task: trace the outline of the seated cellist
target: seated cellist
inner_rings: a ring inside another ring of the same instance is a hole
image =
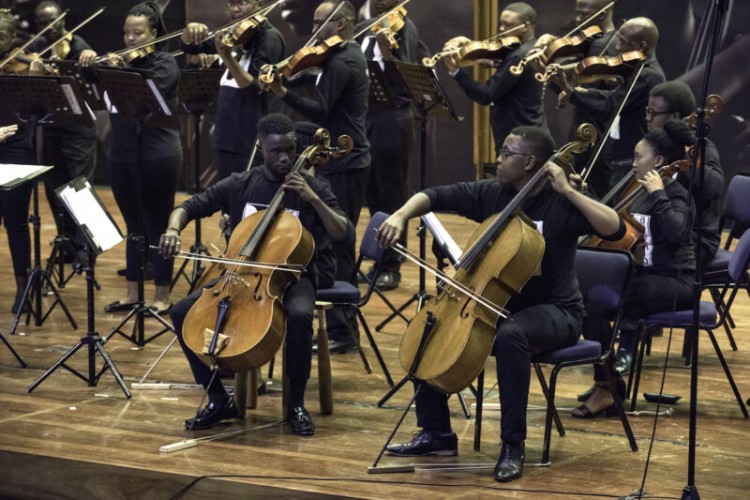
[[[497,160],[497,179],[463,183],[427,189],[413,196],[380,227],[379,240],[387,247],[398,241],[407,220],[432,211],[453,211],[472,220],[481,221],[503,210],[540,169],[544,169],[547,182],[531,192],[520,208],[534,223],[546,242],[539,273],[531,278],[519,294],[510,299],[506,307],[511,316],[500,320],[496,330],[494,349],[497,360],[497,376],[502,408],[501,425],[502,448],[494,473],[496,481],[505,482],[519,478],[523,471],[526,430],[526,411],[530,379],[530,354],[573,345],[582,331],[582,299],[575,277],[575,258],[578,236],[594,232],[607,239],[618,239],[624,232],[624,226],[614,210],[572,188],[563,169],[554,162],[547,162],[554,150],[554,143],[548,132],[536,127],[517,127],[505,138]],[[437,392],[421,381],[421,386],[416,399],[418,425],[423,429],[408,443],[389,446],[387,451],[396,456],[457,455],[457,438],[451,428],[446,394]]]
[[[289,375],[290,389],[287,419],[293,433],[299,435],[314,435],[314,424],[304,405],[305,389],[311,366],[313,319],[316,287],[330,287],[335,277],[335,260],[330,248],[331,242],[354,237],[353,227],[340,208],[325,179],[290,172],[295,157],[296,141],[293,125],[289,118],[280,114],[270,114],[258,121],[258,141],[266,163],[246,172],[236,173],[220,181],[205,191],[190,198],[171,213],[168,227],[160,239],[160,251],[166,257],[173,256],[181,249],[180,232],[190,220],[209,216],[220,210],[229,214],[229,228],[233,230],[245,216],[268,205],[279,189],[285,189],[284,208],[297,214],[302,225],[313,235],[316,247],[314,256],[299,280],[288,286],[282,300],[287,313],[286,332],[287,350],[285,372]],[[186,345],[182,336],[184,322],[189,310],[204,290],[198,290],[173,306],[170,314],[176,333],[187,358],[196,381],[207,389],[209,404],[184,424],[190,429],[205,429],[239,415],[233,399],[226,391],[218,376],[212,378],[212,370]]]

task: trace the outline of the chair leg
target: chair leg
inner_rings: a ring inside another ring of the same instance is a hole
[[[548,412],[551,412],[551,415],[554,420],[559,436],[562,437],[565,435],[565,431],[558,413],[554,404],[554,393],[552,393],[547,385],[545,377],[540,365],[537,363],[533,363],[534,368],[540,383],[543,393],[548,404]],[[552,405],[550,410],[550,401],[552,398]]]
[[[373,351],[374,352],[388,383],[390,387],[394,387],[394,383],[376,342],[360,309],[358,307],[356,311],[360,322],[364,330]]]
[[[475,431],[474,436],[474,451],[480,451],[481,441],[481,432],[483,409],[483,400],[484,378],[485,370],[483,369],[480,373],[477,380],[476,401]]]
[[[326,309],[332,307],[332,303],[322,303],[320,307],[316,301],[316,308],[318,324],[317,336],[318,342],[317,360],[320,410],[323,415],[333,414],[333,406],[332,383],[330,357],[327,334]]]
[[[706,329],[707,332],[718,358],[723,368],[730,385],[740,407],[742,413],[745,419],[750,418],[748,411],[736,385],[733,377],[713,332],[711,329]]]
[[[645,347],[645,343],[642,338],[640,344],[636,350],[636,357],[631,365],[631,373],[629,379],[629,387],[627,391],[631,398],[631,404],[630,411],[635,411],[638,397],[638,391],[644,356]],[[638,334],[639,337],[642,337],[645,330],[641,329]],[[632,394],[630,391],[631,382],[632,384]]]
[[[611,363],[602,367],[608,382],[615,406],[627,437],[632,451],[638,451],[638,447],[631,427],[625,411],[623,402],[618,392],[617,383],[617,377]]]

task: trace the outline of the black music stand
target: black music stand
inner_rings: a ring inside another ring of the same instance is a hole
[[[31,128],[32,145],[33,151],[39,151],[37,126],[88,124],[92,123],[92,115],[86,108],[79,88],[72,77],[36,77],[0,76],[0,118],[5,122],[23,122]],[[23,309],[24,303],[28,305],[26,316],[26,324],[30,323],[30,316],[34,316],[36,326],[41,326],[56,306],[60,305],[75,330],[77,325],[46,270],[41,265],[40,227],[38,185],[35,180],[33,190],[33,210],[30,220],[32,222],[34,239],[34,262],[23,297],[15,316],[10,333],[15,334]],[[56,300],[43,312],[42,289],[51,290]]]
[[[175,120],[173,114],[148,71],[132,69],[121,69],[97,68],[96,73],[111,103],[125,120],[136,126],[138,163],[141,164],[143,127],[158,127],[174,125]],[[143,216],[140,205],[136,203],[138,210],[136,230],[134,234],[128,234],[128,238],[136,244],[140,257],[140,265],[138,271],[138,298],[135,306],[107,336],[107,341],[113,335],[118,333],[141,347],[168,331],[174,331],[173,327],[156,312],[145,305],[144,296],[144,273],[146,264],[147,252],[143,230]],[[145,317],[154,318],[164,327],[149,338],[145,338]],[[136,192],[132,194],[138,201],[142,198],[142,176],[138,174],[136,182]],[[135,318],[132,333],[128,335],[121,329],[131,318]]]
[[[433,70],[422,65],[396,61],[390,61],[395,67],[411,97],[412,102],[419,113],[420,127],[420,190],[426,189],[427,116],[459,121],[463,119],[457,115],[444,92]],[[378,331],[412,304],[416,302],[418,311],[430,297],[426,290],[425,270],[420,267],[419,274],[419,290],[406,302],[374,328]],[[425,261],[426,253],[426,234],[424,224],[420,221],[417,232],[419,239],[419,258]]]
[[[128,399],[131,395],[118,371],[102,345],[106,342],[95,330],[94,293],[94,257],[122,241],[123,237],[118,227],[85,177],[79,177],[57,189],[56,193],[84,235],[87,243],[87,258],[77,270],[86,273],[87,291],[87,334],[60,359],[40,377],[26,389],[30,393],[59,367],[64,368],[92,386],[96,386],[103,373],[109,369]],[[83,375],[77,370],[67,365],[66,361],[85,345],[88,349],[88,376]],[[98,374],[96,368],[96,355],[97,351],[105,362]]]
[[[224,72],[223,70],[209,69],[182,69],[179,90],[179,97],[182,104],[182,109],[193,117],[194,132],[193,151],[194,183],[194,195],[202,192],[200,163],[201,157],[201,136],[200,129],[203,115],[213,107],[220,87],[220,80]],[[184,277],[190,284],[190,293],[204,269],[204,266],[200,260],[193,260],[193,268],[189,277],[185,270],[189,262],[186,258],[173,278],[171,285],[173,289],[180,277]],[[195,219],[195,240],[190,250],[193,254],[211,256],[206,246],[202,244],[201,219]]]

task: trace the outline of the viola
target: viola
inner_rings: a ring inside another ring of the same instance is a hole
[[[402,6],[398,6],[398,7],[388,12],[386,16],[384,17],[370,28],[372,34],[377,36],[382,33],[386,35],[390,46],[393,49],[398,49],[399,46],[395,36],[403,27],[405,23],[405,17],[407,13],[406,9]]]
[[[334,35],[317,45],[309,47],[304,47],[300,49],[291,56],[283,61],[275,65],[267,65],[261,71],[259,78],[264,84],[271,84],[274,80],[280,76],[288,80],[305,72],[321,66],[333,52],[342,46],[344,41],[340,36]]]
[[[594,56],[583,59],[573,70],[573,77],[575,81],[582,84],[591,83],[604,79],[617,78],[626,79],[632,75],[639,64],[643,63],[646,59],[646,55],[640,51],[630,51],[614,56]]]
[[[226,30],[221,39],[221,43],[230,48],[233,48],[237,46],[243,46],[251,41],[259,31],[261,25],[265,20],[266,18],[260,15],[256,15],[241,21]]]
[[[221,278],[213,287],[204,289],[201,296],[188,312],[183,327],[184,342],[204,363],[235,371],[244,371],[261,366],[271,359],[280,346],[285,334],[285,313],[281,299],[287,286],[299,278],[299,274],[311,260],[315,245],[312,236],[301,224],[298,218],[283,209],[284,187],[277,191],[267,209],[254,214],[240,222],[234,230],[228,244],[226,255],[230,257],[229,263],[215,264],[206,270],[205,276],[217,275]],[[327,159],[350,151],[353,143],[346,135],[339,138],[338,147],[329,147],[330,135],[323,128],[315,133],[315,142],[300,155],[292,168],[292,172],[325,163]],[[238,265],[238,261],[250,263],[250,266]]]
[[[502,317],[508,317],[504,307],[514,294],[519,292],[536,271],[544,254],[544,238],[520,210],[520,206],[537,188],[545,178],[545,170],[541,167],[529,181],[500,213],[485,220],[470,237],[468,246],[454,267],[456,272],[453,278],[445,283],[438,295],[427,303],[409,324],[401,342],[399,356],[402,367],[440,392],[455,393],[468,386],[483,368],[494,344],[497,320]],[[581,140],[564,145],[550,160],[569,163],[573,154],[586,151],[597,137],[593,125],[586,124],[578,128]],[[414,366],[416,359],[420,359],[418,366]]]

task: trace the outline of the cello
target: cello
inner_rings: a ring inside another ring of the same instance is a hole
[[[439,294],[428,302],[409,324],[401,342],[399,356],[402,367],[440,392],[455,393],[466,387],[478,376],[491,352],[495,337],[497,321],[509,315],[503,308],[513,295],[519,292],[540,266],[545,247],[544,239],[520,209],[521,204],[539,187],[544,179],[544,169],[540,168],[500,214],[489,217],[474,231],[462,256],[454,265],[456,272],[453,278],[443,277],[445,281]],[[589,124],[582,124],[577,131],[581,140],[564,145],[550,160],[559,163],[570,163],[573,154],[585,152],[597,138],[595,128]],[[393,247],[412,261],[413,257],[397,244]]]
[[[188,312],[183,327],[184,342],[204,363],[233,371],[244,371],[261,366],[270,360],[281,345],[285,335],[286,315],[281,299],[285,290],[311,260],[315,246],[312,236],[301,224],[298,218],[283,210],[284,189],[280,187],[267,208],[245,219],[234,229],[226,253],[232,260],[207,269],[206,274],[216,273],[221,277],[213,287],[204,289],[201,296]],[[325,129],[319,129],[315,135],[315,142],[300,155],[290,172],[323,164],[329,157],[343,154],[351,150],[352,142],[348,136],[340,136],[337,147],[330,147],[330,135]]]

